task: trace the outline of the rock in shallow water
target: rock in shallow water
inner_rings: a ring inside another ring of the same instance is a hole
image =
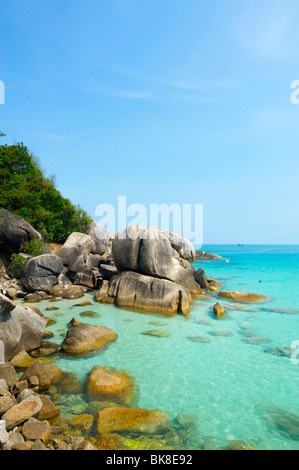
[[[227,299],[238,302],[250,303],[254,303],[261,302],[267,300],[267,297],[264,296],[259,294],[254,294],[245,292],[237,291],[221,291],[218,295],[219,297]]]
[[[159,337],[166,337],[170,336],[170,333],[166,331],[156,330],[150,330],[140,333],[143,335]]]
[[[98,417],[98,432],[102,434],[113,432],[120,432],[125,431],[125,432],[148,433],[152,434],[166,429],[169,423],[169,419],[166,413],[161,411],[153,410],[129,408],[107,408],[99,412]]]
[[[128,374],[110,369],[107,370],[101,367],[93,369],[88,378],[87,389],[89,397],[102,401],[107,400],[118,402],[129,405],[133,397],[135,388],[133,379]]]
[[[103,326],[91,325],[84,325],[82,326],[73,327],[68,330],[67,335],[62,345],[62,351],[69,354],[76,354],[74,355],[82,354],[101,349],[107,344],[117,339],[118,335],[108,328]]]

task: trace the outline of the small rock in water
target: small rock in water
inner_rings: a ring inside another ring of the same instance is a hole
[[[159,321],[150,321],[149,324],[157,326],[165,326],[169,324],[167,322]]]
[[[262,416],[268,423],[269,427],[279,433],[286,438],[295,441],[299,441],[299,416],[286,410],[282,409],[278,407],[271,406],[269,407],[264,407],[261,412]]]
[[[46,308],[47,311],[53,311],[58,310],[58,307],[56,307],[52,305],[48,306]]]
[[[213,336],[218,336],[223,337],[232,336],[232,333],[224,331],[212,331],[208,333]]]
[[[188,336],[187,339],[193,342],[200,343],[210,343],[211,341],[208,337],[198,336]]]
[[[84,301],[80,303],[74,305],[74,307],[81,307],[93,305],[92,304],[90,301]]]
[[[242,341],[249,344],[256,345],[269,343],[272,341],[268,339],[260,336],[253,336],[251,337],[250,337],[242,339]]]
[[[157,330],[150,330],[148,331],[143,332],[140,334],[146,335],[160,337],[167,337],[171,334],[168,332]]]
[[[94,317],[98,316],[98,314],[92,311],[87,311],[80,313],[80,316],[85,317]]]
[[[273,347],[274,348],[269,348],[265,350],[265,352],[276,356],[290,358],[295,349],[288,347],[277,348]]]
[[[127,322],[128,323],[134,321],[131,319],[122,319],[123,322]]]

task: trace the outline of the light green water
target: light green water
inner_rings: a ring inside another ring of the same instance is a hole
[[[229,317],[219,320],[213,318],[212,307],[219,298],[212,296],[194,301],[188,318],[178,315],[172,318],[122,310],[110,305],[94,303],[92,292],[77,301],[64,300],[54,304],[59,310],[47,313],[48,300],[37,305],[44,314],[54,319],[56,323],[46,328],[56,335],[50,340],[61,344],[65,336],[68,322],[74,317],[86,324],[104,325],[119,334],[118,339],[105,350],[92,356],[81,358],[60,357],[56,362],[62,370],[76,373],[78,380],[85,382],[88,373],[95,365],[104,365],[129,371],[139,388],[139,407],[165,410],[171,418],[181,413],[192,415],[197,422],[196,431],[189,443],[190,448],[222,448],[234,441],[241,441],[262,449],[299,449],[299,365],[294,365],[288,357],[276,356],[265,352],[269,347],[290,347],[293,341],[299,340],[299,314],[273,311],[272,309],[289,309],[299,311],[298,293],[299,277],[298,271],[299,247],[219,247],[206,248],[228,258],[230,262],[218,261],[196,263],[195,267],[203,266],[208,276],[220,279],[225,289],[240,290],[265,294],[272,298],[268,303],[249,305],[255,311],[228,310]],[[251,344],[247,342],[246,330],[251,330],[253,335],[265,338],[265,343]],[[168,337],[144,336],[142,332],[155,329],[170,333]],[[79,313],[85,310],[92,310],[99,315],[93,318],[82,318]],[[93,305],[86,307],[74,307],[75,303],[90,299]],[[189,340],[190,335],[204,337],[206,342],[196,342]],[[215,336],[215,332],[227,332],[228,336]],[[222,304],[234,304],[221,299]],[[158,320],[163,325],[152,325]]]

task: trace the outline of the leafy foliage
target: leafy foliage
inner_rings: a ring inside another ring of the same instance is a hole
[[[0,146],[0,207],[3,207],[13,212],[23,218],[34,226],[46,239],[57,242],[64,242],[69,235],[73,232],[84,232],[92,220],[84,210],[79,206],[75,206],[67,199],[62,196],[55,186],[54,177],[49,178],[45,177],[36,158],[30,153],[27,147],[22,143],[10,146]]]
[[[15,278],[20,279],[27,261],[26,260],[25,258],[18,254],[12,254],[11,259],[11,263],[8,268],[8,271],[11,276]]]
[[[30,241],[26,243],[23,250],[25,254],[28,254],[34,257],[44,254],[49,254],[53,253],[49,246],[45,243],[37,239],[31,239]]]

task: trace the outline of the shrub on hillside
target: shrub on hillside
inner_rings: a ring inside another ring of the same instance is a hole
[[[29,152],[28,148],[21,143],[12,146],[0,145],[0,206],[13,212],[26,220],[47,239],[56,242],[64,242],[72,232],[84,232],[92,220],[84,210],[79,206],[73,205],[68,199],[64,198],[56,188],[53,177],[46,178],[36,158]]]

